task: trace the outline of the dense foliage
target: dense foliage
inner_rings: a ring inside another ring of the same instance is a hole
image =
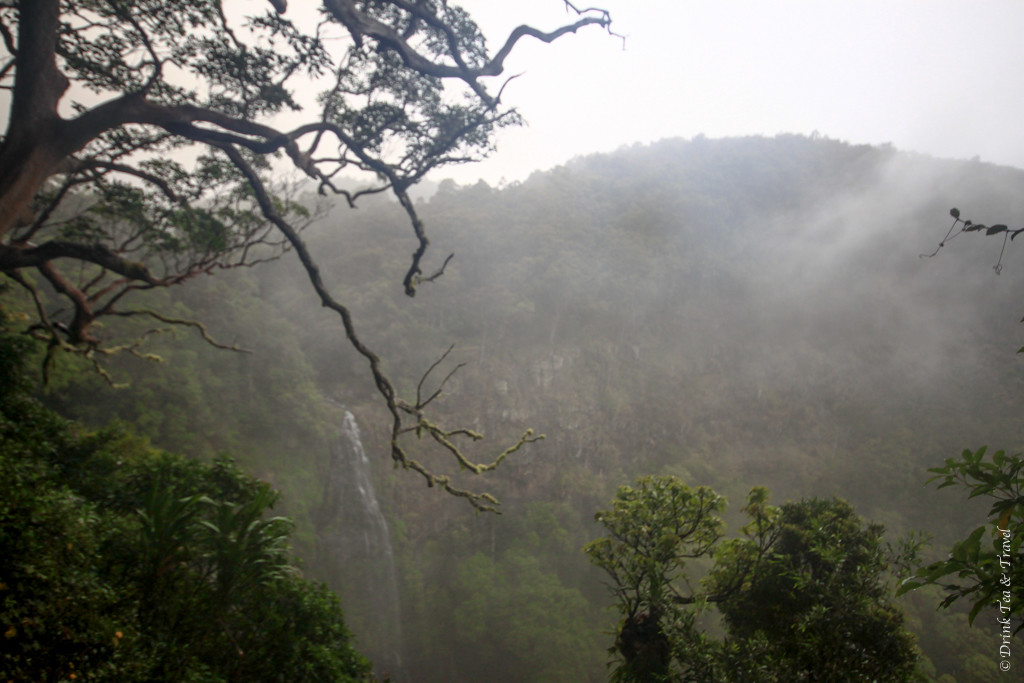
[[[612,680],[634,682],[679,681],[914,681],[918,653],[913,636],[905,629],[902,614],[891,602],[879,526],[865,524],[843,500],[810,499],[772,508],[762,487],[750,491],[745,509],[749,519],[743,537],[723,541],[723,498],[707,487],[691,489],[675,477],[641,478],[635,487],[622,486],[609,509],[596,514],[606,534],[586,547],[589,558],[612,578],[610,586],[622,616],[613,650],[619,659]],[[713,604],[723,618],[726,634],[722,641],[703,631],[697,619]],[[703,578],[692,566],[713,562]]]
[[[29,397],[22,370],[26,348],[5,333],[0,337],[0,586],[0,674],[5,680],[186,681],[364,681],[370,667],[353,649],[337,598],[325,586],[304,579],[289,554],[290,520],[266,515],[278,496],[266,484],[247,477],[225,458],[206,463],[158,451],[117,427],[91,434],[58,417]]]

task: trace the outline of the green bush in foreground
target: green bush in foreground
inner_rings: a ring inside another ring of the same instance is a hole
[[[245,476],[225,457],[208,464],[161,452],[117,428],[89,434],[45,409],[29,397],[21,366],[26,346],[0,332],[0,680],[176,681],[352,681],[369,679],[369,663],[353,649],[337,598],[323,586],[303,579],[289,556],[290,520],[266,515],[278,497],[267,485]]]

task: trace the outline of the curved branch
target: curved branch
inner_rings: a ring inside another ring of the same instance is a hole
[[[446,431],[428,422],[423,418],[418,406],[411,406],[397,397],[393,384],[383,370],[380,358],[358,336],[349,310],[332,296],[323,282],[318,265],[300,235],[275,209],[273,201],[256,172],[237,149],[228,144],[220,148],[248,182],[263,215],[283,234],[294,249],[322,305],[339,315],[347,338],[356,350],[368,361],[378,392],[384,399],[392,418],[391,441],[391,456],[395,463],[422,475],[429,486],[439,486],[449,494],[467,499],[476,510],[497,512],[498,500],[489,494],[473,492],[453,486],[449,477],[436,474],[417,461],[409,457],[399,442],[400,437],[410,431],[424,431],[454,456],[462,468],[477,474],[494,469],[508,456],[520,449],[523,445],[542,439],[544,435],[534,436],[532,430],[528,430],[518,441],[498,455],[492,463],[482,465],[470,462],[458,447],[450,441],[450,436],[465,435],[477,440],[483,436],[463,429]],[[403,423],[403,413],[415,415],[418,419],[417,426],[406,429]]]
[[[74,313],[71,326],[65,330],[69,340],[73,345],[85,344],[91,347],[99,344],[99,339],[89,334],[87,330],[94,317],[89,303],[83,292],[76,287],[48,261],[44,261],[36,266],[39,271],[50,283],[56,291],[72,302],[74,309]]]
[[[251,353],[253,351],[239,347],[235,344],[227,345],[216,341],[209,332],[205,325],[198,321],[167,316],[149,309],[137,309],[126,311],[109,310],[106,314],[121,317],[147,316],[170,325],[189,327],[196,329],[205,342],[216,348],[243,353]]]
[[[359,11],[351,0],[324,0],[324,8],[349,30],[359,45],[363,37],[369,37],[375,40],[382,46],[395,52],[406,65],[424,74],[442,78],[456,78],[470,82],[482,77],[501,75],[504,69],[504,61],[520,39],[529,36],[548,44],[565,34],[573,33],[588,25],[610,26],[610,15],[601,9],[601,16],[583,16],[575,22],[549,32],[544,32],[527,25],[521,25],[512,31],[501,48],[482,66],[473,69],[463,64],[450,65],[432,61],[413,48],[403,36],[389,26]],[[401,7],[445,33],[451,43],[457,43],[451,30],[440,18],[406,2],[394,1],[395,5]],[[455,59],[458,52],[456,48],[451,56]]]
[[[89,170],[101,170],[110,171],[132,176],[153,185],[172,202],[178,203],[182,201],[167,181],[155,175],[129,165],[95,159],[88,159],[82,160],[71,158],[67,164],[67,170],[72,173]]]
[[[142,263],[125,259],[117,255],[101,244],[93,244],[89,245],[59,240],[53,240],[37,246],[31,245],[24,247],[0,246],[0,271],[11,271],[28,267],[40,267],[57,258],[69,258],[92,263],[131,279],[138,280],[154,285],[160,283]]]

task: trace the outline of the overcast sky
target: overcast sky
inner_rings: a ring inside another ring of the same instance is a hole
[[[549,168],[576,156],[669,137],[765,135],[812,132],[856,143],[891,143],[899,149],[955,158],[972,158],[1024,168],[1024,0],[608,0],[598,4],[612,12],[614,30],[626,36],[625,44],[594,26],[547,46],[527,38],[507,64],[507,74],[526,72],[507,87],[503,100],[520,108],[529,126],[501,134],[498,151],[485,163],[436,172],[434,180],[453,176],[459,183],[524,179],[533,170]],[[513,26],[525,22],[546,30],[571,20],[560,0],[462,0],[496,49]]]

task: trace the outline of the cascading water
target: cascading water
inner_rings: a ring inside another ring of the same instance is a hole
[[[332,451],[325,484],[324,498],[317,525],[322,549],[329,563],[340,575],[337,588],[342,600],[347,622],[357,638],[356,647],[373,661],[378,675],[387,674],[397,683],[407,680],[401,660],[400,605],[393,551],[388,526],[375,493],[370,474],[370,463],[365,453],[355,417],[346,409],[335,446]]]

